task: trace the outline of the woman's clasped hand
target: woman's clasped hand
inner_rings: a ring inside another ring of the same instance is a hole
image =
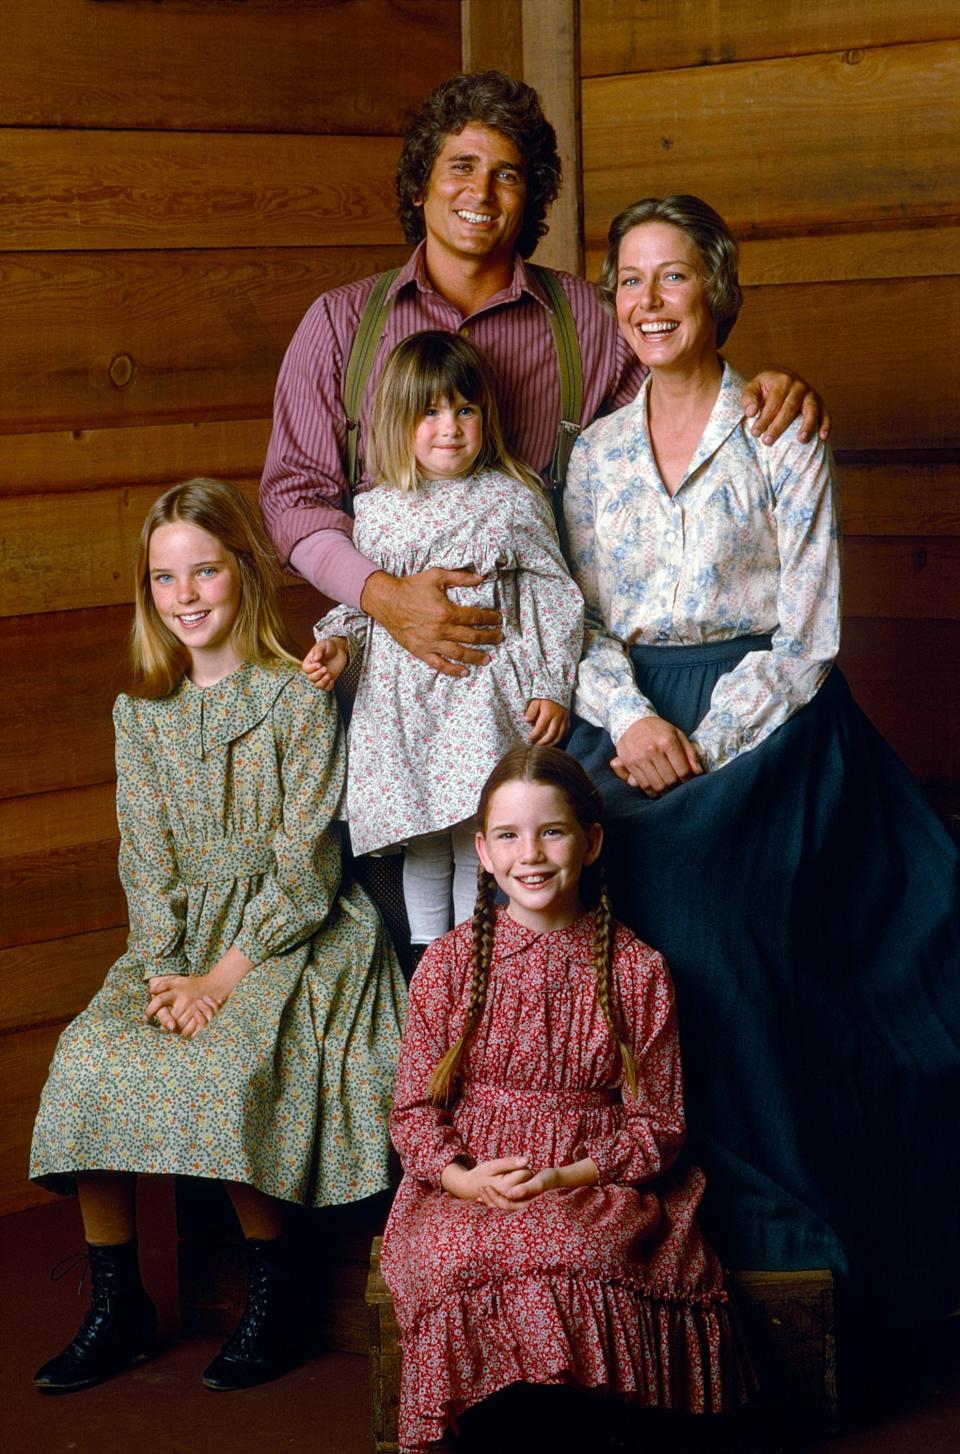
[[[629,786],[641,789],[648,797],[656,798],[703,771],[698,752],[685,733],[664,718],[653,716],[640,719],[631,725],[617,741],[616,754],[610,761],[611,770]]]

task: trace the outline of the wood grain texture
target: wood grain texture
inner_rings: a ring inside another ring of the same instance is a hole
[[[206,0],[133,0],[107,5],[81,0],[44,0],[43,6],[5,5],[0,56],[0,124],[27,126],[375,134],[401,134],[407,110],[418,105],[427,91],[460,68],[460,29],[458,0],[244,0],[243,4],[213,4]]]
[[[523,35],[523,0],[461,0],[461,45],[462,69],[466,72],[477,72],[489,69],[498,69],[519,78],[527,79],[524,74]]]
[[[782,0],[776,5],[758,4],[756,0],[619,0],[615,6],[608,0],[581,0],[581,68],[584,76],[693,67],[830,50],[844,50],[956,37],[958,30],[955,0],[922,0],[922,4],[893,0],[832,0],[827,4],[810,4],[808,0]]]
[[[873,220],[956,216],[960,177],[955,98],[960,85],[960,48],[948,42],[932,43],[584,81],[583,88],[583,151],[586,242],[591,246],[602,245],[610,218],[635,198],[680,190],[706,197],[736,230],[796,230],[854,220],[861,226]]]
[[[131,608],[123,606],[99,610],[64,611],[56,614],[21,616],[0,620],[0,659],[4,664],[5,704],[0,719],[0,781],[9,797],[113,781],[114,773],[111,709],[116,694],[126,686],[125,640],[132,618]],[[56,671],[49,669],[55,655]]]
[[[13,1030],[24,1030],[71,1018],[84,1008],[101,985],[110,966],[125,952],[128,928],[123,924],[117,927],[0,950],[0,972],[5,991],[0,1003],[0,1035]]]
[[[102,783],[87,787],[0,800],[0,858],[12,858],[106,840],[118,836],[113,783]]]
[[[923,455],[875,456],[841,454],[836,461],[845,532],[850,536],[889,535],[960,536],[960,456],[955,455],[942,459]]]
[[[825,234],[807,233],[771,238],[740,237],[739,281],[744,285],[830,282],[902,277],[924,277],[960,274],[960,226],[933,222],[912,227],[878,224],[869,232],[855,227]],[[606,253],[606,247],[594,247],[586,254],[586,277],[598,281]]]
[[[30,1141],[39,1098],[58,1037],[63,1024],[0,1036],[0,1215],[49,1200],[49,1193],[30,1185],[27,1179]]]
[[[960,445],[960,416],[955,405],[960,393],[960,355],[951,338],[951,320],[960,319],[960,277],[876,280],[825,284],[814,291],[802,284],[746,289],[746,304],[723,352],[747,378],[763,367],[786,364],[812,383],[829,405],[834,421],[832,443],[837,450],[900,450],[955,449]],[[945,326],[932,331],[893,327],[893,320],[913,318],[943,319]]]
[[[939,537],[870,537],[845,535],[844,540],[843,598],[845,618],[856,616],[873,618],[894,617],[922,620],[955,620],[960,618],[960,539]]]
[[[956,621],[845,618],[839,662],[857,701],[918,780],[924,784],[960,784],[960,674],[953,668],[960,659],[960,624]]]
[[[549,214],[549,232],[537,248],[537,262],[581,274],[583,270],[583,243],[580,138],[580,98],[578,12],[577,0],[523,0],[523,77],[540,95],[545,113],[555,127],[565,183]]]
[[[67,250],[231,247],[241,239],[246,247],[403,245],[403,234],[397,219],[393,178],[401,144],[395,138],[96,131],[0,130],[0,167],[4,198],[4,247],[13,250]]]
[[[54,849],[0,861],[0,948],[33,943],[125,924],[128,911],[117,873],[117,840]]]
[[[271,419],[263,418],[121,428],[91,429],[0,435],[0,496],[102,489],[106,487],[156,484],[164,487],[198,475],[249,483],[259,478],[270,435]]]
[[[225,418],[262,418],[271,413],[276,374],[287,345],[304,312],[321,291],[403,262],[409,250],[397,249],[267,249],[182,252],[0,253],[0,431],[13,432]]]

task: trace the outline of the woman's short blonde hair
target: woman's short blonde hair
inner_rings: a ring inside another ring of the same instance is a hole
[[[134,678],[133,695],[157,699],[169,694],[191,667],[186,648],[162,621],[153,599],[150,575],[150,541],[159,526],[182,521],[212,534],[235,559],[239,573],[241,599],[233,635],[239,655],[246,661],[265,663],[272,659],[295,661],[285,645],[287,635],[278,604],[279,571],[276,558],[256,512],[237,488],[221,480],[198,477],[177,485],[166,491],[149,510],[141,530],[136,567],[135,610],[130,646]]]
[[[457,334],[432,329],[412,335],[393,348],[376,386],[367,441],[367,468],[374,483],[394,485],[404,492],[417,489],[418,475],[414,446],[415,429],[429,408],[459,396],[480,410],[483,443],[473,469],[496,468],[526,484],[539,485],[536,475],[507,451],[501,428],[494,376],[487,360],[470,341]]]
[[[608,232],[609,250],[601,272],[600,288],[605,301],[613,308],[617,287],[620,245],[624,237],[636,227],[649,222],[667,222],[684,231],[694,244],[703,265],[707,305],[717,325],[718,347],[725,342],[735,323],[744,299],[738,280],[738,247],[726,224],[716,211],[700,198],[685,193],[661,198],[646,198],[631,204],[613,219]]]

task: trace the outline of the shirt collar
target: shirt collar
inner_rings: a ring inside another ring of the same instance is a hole
[[[518,300],[522,293],[527,293],[550,312],[550,304],[531,269],[519,254],[515,254],[513,277],[509,285],[486,301],[480,311]],[[414,285],[419,291],[440,296],[428,278],[425,262],[426,238],[415,247],[407,262],[401,269],[388,290],[388,297],[396,297],[402,289]]]

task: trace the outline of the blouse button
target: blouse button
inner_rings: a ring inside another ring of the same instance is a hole
[[[665,537],[666,542],[671,544],[676,541],[676,531],[670,530],[665,533]]]

